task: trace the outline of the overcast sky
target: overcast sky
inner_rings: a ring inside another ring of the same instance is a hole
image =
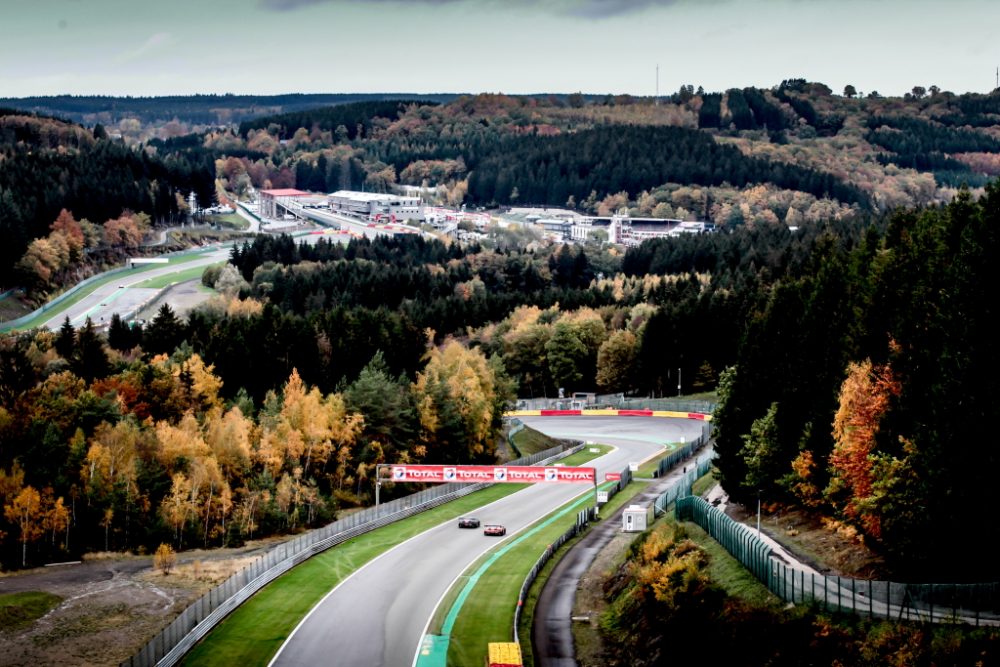
[[[916,85],[957,92],[989,92],[996,84],[996,69],[1000,62],[1000,0],[163,0],[0,0],[0,97],[67,94],[148,95],[208,93],[273,94],[296,92],[533,93],[543,92],[651,95],[671,93],[686,83],[713,91],[746,86],[770,87],[789,77],[826,83],[839,94],[848,83],[860,91],[899,96]]]

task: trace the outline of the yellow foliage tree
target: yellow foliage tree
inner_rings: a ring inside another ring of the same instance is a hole
[[[4,507],[4,513],[7,520],[13,523],[19,528],[22,545],[22,566],[26,566],[26,558],[27,544],[34,541],[44,534],[44,513],[42,512],[41,499],[39,492],[30,485],[20,490],[14,497],[12,501]]]
[[[474,458],[490,450],[496,406],[496,389],[494,373],[479,349],[470,350],[451,338],[442,347],[429,350],[427,364],[412,386],[426,438],[432,443],[436,439],[457,446],[447,435],[439,432],[444,422],[441,418],[445,411],[456,413],[462,422],[467,451],[438,452],[449,458],[456,459]]]
[[[174,550],[169,544],[161,543],[155,552],[153,561],[154,567],[160,571],[164,576],[168,575],[176,563],[176,554]]]
[[[253,422],[242,414],[240,408],[235,406],[223,415],[220,409],[211,410],[206,416],[203,427],[204,439],[228,479],[232,480],[241,479],[251,464],[252,443],[255,436],[255,428]]]

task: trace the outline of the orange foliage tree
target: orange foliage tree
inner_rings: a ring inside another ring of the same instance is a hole
[[[829,459],[832,480],[825,495],[849,518],[857,521],[866,533],[877,538],[881,535],[881,524],[879,515],[871,503],[874,488],[876,463],[875,440],[881,418],[886,412],[892,397],[899,395],[901,388],[889,365],[873,366],[869,359],[859,363],[851,363],[841,389],[839,405],[833,424],[834,447]]]

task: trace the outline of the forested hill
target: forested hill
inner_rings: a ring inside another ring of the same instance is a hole
[[[879,211],[949,201],[961,184],[977,189],[1000,173],[1000,93],[963,95],[918,87],[901,98],[885,98],[874,91],[862,96],[850,86],[839,96],[821,83],[787,80],[770,89],[746,88],[710,93],[688,86],[661,100],[623,96],[511,96],[492,94],[459,97],[439,105],[411,103],[391,111],[376,103],[261,117],[241,125],[235,136],[213,133],[205,144],[263,152],[268,158],[242,158],[242,165],[229,164],[225,182],[236,191],[267,185],[266,173],[281,164],[293,171],[297,188],[331,190],[343,188],[387,191],[398,185],[436,186],[449,204],[564,206],[600,216],[627,206],[633,215],[708,220],[725,227],[783,222],[791,227],[854,215],[861,208]]]
[[[195,125],[224,125],[241,122],[260,116],[358,102],[410,99],[432,102],[445,102],[455,98],[456,94],[346,93],[341,94],[221,95],[159,96],[154,97],[110,96],[42,96],[19,98],[0,98],[0,105],[26,111],[53,115],[87,125],[99,124],[115,124],[123,119],[132,118],[144,123],[165,122],[174,120]]]
[[[153,221],[167,221],[174,218],[190,193],[194,192],[201,202],[213,202],[215,197],[214,166],[210,157],[165,150],[155,154],[129,146],[119,140],[109,138],[100,126],[93,131],[53,118],[27,115],[11,110],[0,110],[0,239],[0,285],[9,286],[17,278],[15,268],[34,240],[45,238],[62,210],[67,209],[78,218],[100,225],[127,212],[147,214]]]

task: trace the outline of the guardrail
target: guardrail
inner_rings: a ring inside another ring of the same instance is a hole
[[[106,278],[132,269],[126,266],[113,269],[97,274],[79,282],[71,288],[41,306],[34,311],[18,318],[5,322],[0,327],[0,331],[9,331],[15,329],[40,315],[49,311],[76,294],[88,285]]]
[[[33,311],[16,319],[0,324],[0,332],[9,332],[30,321],[36,317],[51,310],[80,291],[86,286],[117,274],[131,271],[136,267],[125,265],[127,266],[113,268],[80,281],[67,291],[62,293]],[[189,254],[197,250],[191,249],[161,253],[161,257]],[[219,247],[225,247],[225,242]]]
[[[386,502],[302,535],[272,549],[188,606],[183,612],[127,660],[121,663],[121,667],[164,667],[176,664],[225,617],[262,588],[295,566],[313,556],[354,537],[417,514],[491,485],[485,484],[445,484]],[[569,448],[558,446],[511,462],[506,465],[531,465],[564,457],[583,449],[580,444]]]

